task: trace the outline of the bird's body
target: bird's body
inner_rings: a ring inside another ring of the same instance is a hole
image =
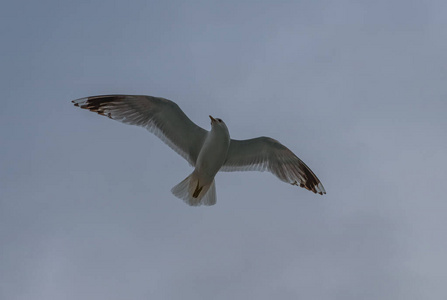
[[[216,195],[214,177],[220,171],[268,170],[280,179],[293,185],[298,185],[316,193],[322,194],[326,193],[322,184],[310,169],[286,147],[277,141],[267,137],[262,137],[246,140],[237,140],[231,139],[226,124],[220,119],[211,117],[211,130],[207,131],[193,123],[174,102],[163,98],[148,96],[120,95],[106,95],[83,98],[71,101],[77,106],[125,123],[144,127],[155,134],[189,162],[194,167],[194,171],[186,178],[172,189],[173,194],[192,206],[205,205],[212,205],[216,203]]]
[[[212,205],[216,202],[214,178],[218,171],[220,170],[226,159],[230,142],[230,138],[228,130],[225,124],[219,119],[215,119],[210,116],[212,128],[207,134],[198,156],[194,171],[187,178],[172,189],[173,194],[182,199],[189,204],[194,206],[202,204],[208,205]]]
[[[212,129],[208,132],[205,140],[200,152],[196,163],[195,170],[201,174],[208,177],[214,177],[220,169],[224,163],[227,157],[227,154],[230,142],[230,136],[227,128],[221,120],[221,124],[217,123],[219,119],[218,120],[214,119],[210,116],[211,118]]]

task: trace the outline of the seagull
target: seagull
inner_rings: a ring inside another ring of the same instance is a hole
[[[210,206],[216,203],[215,175],[220,171],[226,172],[235,171],[269,171],[281,180],[292,185],[299,186],[320,195],[326,194],[324,187],[318,178],[305,163],[296,156],[293,152],[276,140],[268,137],[261,137],[244,140],[231,139],[228,128],[223,120],[209,116],[211,123],[211,130],[207,131],[191,121],[175,102],[164,98],[140,95],[101,95],[72,100],[75,106],[95,112],[126,124],[141,126],[153,133],[185,159],[195,170],[171,190],[173,194],[191,206],[198,206],[203,205]]]

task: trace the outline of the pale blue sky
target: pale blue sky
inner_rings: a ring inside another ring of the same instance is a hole
[[[425,299],[445,299],[447,274],[446,199],[444,190],[447,162],[447,3],[441,1],[15,1],[3,1],[0,7],[0,87],[3,94],[0,115],[0,299]],[[217,206],[190,208],[170,193],[170,189],[192,171],[184,160],[146,130],[125,125],[73,107],[70,101],[81,97],[108,93],[143,94],[166,97],[176,102],[194,122],[209,130],[209,114],[224,119],[233,138],[242,139],[265,135],[281,141],[303,159],[321,179],[328,193],[323,197],[281,182],[269,173],[224,173],[216,175]]]

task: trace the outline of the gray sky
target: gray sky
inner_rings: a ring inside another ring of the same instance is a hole
[[[0,115],[0,299],[404,299],[447,299],[447,248],[447,203],[443,185],[446,178],[447,126],[447,2],[441,1],[172,1],[3,1],[0,7],[1,57],[0,86],[3,94]],[[170,193],[170,189],[192,171],[187,162],[144,129],[128,126],[71,106],[70,99],[108,93],[145,94],[173,99],[195,123],[209,130],[209,114],[224,119],[233,138],[242,139],[265,135],[281,141],[306,162],[322,181],[328,193],[323,197],[281,182],[269,173],[219,173],[216,178],[217,206],[190,208]]]

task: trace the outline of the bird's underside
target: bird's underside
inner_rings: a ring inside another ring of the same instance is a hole
[[[220,128],[227,127],[222,120],[212,118],[216,124],[212,123],[212,130],[208,131],[198,126],[187,117],[177,104],[167,99],[149,96],[129,95],[104,95],[83,98],[72,101],[74,105],[127,124],[141,126],[152,132],[195,167],[203,146],[208,138]],[[269,171],[283,181],[322,195],[326,193],[324,188],[320,181],[307,165],[296,156],[293,152],[276,140],[266,137],[259,137],[254,139],[242,140],[230,140],[227,152],[219,171]],[[207,186],[197,186],[197,182],[193,180],[187,181],[188,177],[172,190],[175,195],[191,205],[213,205],[216,201],[216,196],[214,180]]]

